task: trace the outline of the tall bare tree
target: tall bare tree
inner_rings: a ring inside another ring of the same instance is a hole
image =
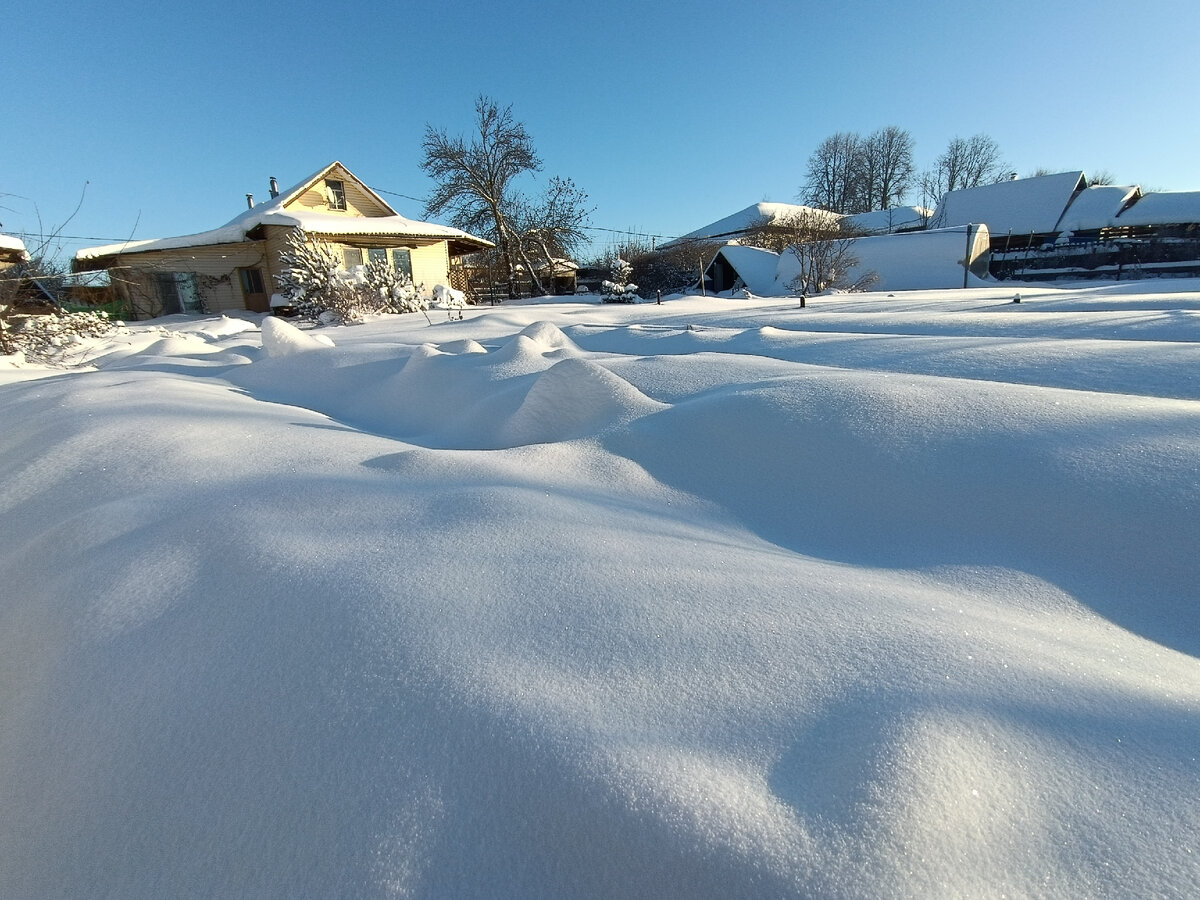
[[[875,131],[862,142],[861,187],[864,198],[864,211],[887,210],[900,205],[912,187],[915,179],[915,168],[913,158],[913,140],[909,132],[891,124]]]
[[[861,160],[860,148],[862,141],[858,134],[851,132],[839,132],[824,139],[809,158],[806,173],[806,180],[801,192],[801,197],[806,204],[837,213],[848,213],[862,211],[855,208],[857,202],[855,186],[858,176],[857,169]]]
[[[891,208],[899,204],[912,186],[914,179],[913,142],[909,132],[894,125],[879,129],[864,138],[854,132],[840,132],[824,139],[808,160],[806,181],[801,193],[804,202],[815,207],[839,213],[850,214]]]
[[[576,186],[570,178],[552,177],[543,195],[532,201],[519,196],[515,201],[512,219],[513,232],[517,238],[515,245],[518,254],[530,273],[531,279],[540,292],[546,292],[538,276],[539,269],[547,268],[553,279],[555,260],[569,257],[589,240],[585,232],[591,211],[587,206],[588,195]]]
[[[510,298],[517,296],[514,269],[514,231],[510,220],[515,199],[512,183],[520,174],[539,171],[543,165],[524,126],[513,118],[511,106],[501,109],[493,99],[481,95],[475,102],[477,132],[468,143],[460,136],[450,136],[443,130],[427,125],[423,145],[425,155],[421,167],[437,183],[424,211],[429,217],[450,211],[452,224],[464,230],[488,236],[496,243],[506,273]]]
[[[947,192],[998,182],[1007,179],[1010,173],[1007,164],[1002,160],[997,142],[989,136],[981,133],[967,139],[956,137],[950,141],[945,152],[937,159],[933,168],[922,175],[921,187],[924,205],[936,206]]]

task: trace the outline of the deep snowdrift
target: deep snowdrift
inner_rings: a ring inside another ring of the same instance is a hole
[[[0,366],[0,810],[0,897],[91,896],[709,897],[1194,896],[1200,889],[1200,553],[1200,283],[1167,283],[1078,290],[974,291],[818,298],[807,307],[692,298],[632,307],[548,303],[469,310],[466,322],[429,325],[418,315],[302,334],[275,320],[176,319],[76,351],[92,368],[61,373]]]

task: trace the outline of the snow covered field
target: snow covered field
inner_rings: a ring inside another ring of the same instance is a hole
[[[66,372],[0,367],[0,897],[336,897],[1198,897],[1200,881],[1200,281],[1078,288],[999,289],[814,298],[809,304],[691,298],[638,306],[538,303],[468,310],[462,323],[411,315],[304,334],[277,320],[167,319],[77,351],[91,368]]]

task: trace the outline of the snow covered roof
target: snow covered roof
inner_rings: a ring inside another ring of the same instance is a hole
[[[777,223],[796,213],[813,212],[836,217],[836,214],[806,206],[794,204],[770,202],[760,202],[694,231],[688,233],[670,243],[703,239],[724,239],[736,237],[750,229],[761,225]]]
[[[28,259],[28,254],[24,242],[19,238],[5,234],[0,234],[0,250],[8,251],[7,256],[17,255],[22,259]]]
[[[843,218],[843,222],[854,229],[873,234],[884,234],[903,229],[922,227],[931,215],[933,211],[920,207],[909,206],[849,215]]]
[[[1126,206],[1139,196],[1141,190],[1136,186],[1113,186],[1106,185],[1089,187],[1077,195],[1059,221],[1059,230],[1064,232],[1095,230],[1113,225],[1116,218]]]
[[[237,243],[248,240],[247,234],[259,225],[298,226],[313,234],[354,236],[381,235],[442,239],[467,242],[480,248],[492,246],[490,242],[452,227],[409,219],[398,214],[359,179],[354,179],[392,215],[366,217],[286,208],[334,167],[339,167],[350,174],[341,163],[335,161],[293,187],[245,211],[221,227],[204,232],[167,238],[131,241],[81,249],[75,255],[76,260],[88,260],[113,255]]]
[[[931,224],[938,228],[985,222],[995,237],[1010,231],[1015,235],[1040,234],[1057,232],[1059,222],[1077,190],[1086,188],[1086,178],[1082,170],[1008,181],[948,192],[939,204]]]
[[[717,257],[724,257],[742,280],[751,293],[764,296],[772,294],[779,255],[771,251],[755,247],[728,244],[722,247],[714,258],[714,263]]]
[[[1200,191],[1189,191],[1185,192],[1154,192],[1143,194],[1137,202],[1120,214],[1113,224],[1123,226],[1167,225],[1200,223]]]

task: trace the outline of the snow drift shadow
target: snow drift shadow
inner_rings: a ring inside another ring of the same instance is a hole
[[[852,563],[904,568],[950,565],[994,565],[1031,572],[1080,596],[1096,611],[1141,634],[1192,654],[1200,652],[1200,611],[1194,602],[1200,559],[1192,547],[1200,491],[1188,451],[1200,438],[1188,401],[1102,396],[1039,388],[917,376],[890,376],[814,369],[812,375],[711,392],[635,422],[606,439],[606,447],[644,466],[656,479],[724,506],[765,539],[799,552]]]

